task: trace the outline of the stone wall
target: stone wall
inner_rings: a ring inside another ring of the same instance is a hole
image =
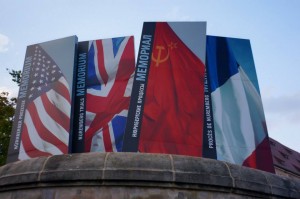
[[[197,198],[300,198],[300,181],[296,179],[292,179],[219,161],[209,159],[172,155],[152,154],[130,153],[87,153],[83,154],[63,155],[48,157],[44,157],[12,163],[1,167],[0,170],[0,199],[13,198],[31,198],[100,198],[136,198],[143,199],[176,198],[180,199]]]

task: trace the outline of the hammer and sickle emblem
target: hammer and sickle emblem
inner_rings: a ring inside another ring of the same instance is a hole
[[[166,56],[162,58],[161,55],[162,57],[162,51],[166,49],[165,48],[164,46],[156,46],[156,48],[158,51],[157,57],[155,59],[154,54],[153,52],[152,56],[152,60],[156,63],[155,66],[158,67],[160,63],[162,63],[166,61],[169,57],[169,52],[167,48],[167,54]]]

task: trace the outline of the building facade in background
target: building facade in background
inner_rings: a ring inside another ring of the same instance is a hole
[[[272,152],[273,157],[273,161],[275,169],[275,172],[277,175],[286,176],[296,179],[300,179],[300,153],[293,150],[285,146],[279,142],[271,138],[270,139],[270,144]]]

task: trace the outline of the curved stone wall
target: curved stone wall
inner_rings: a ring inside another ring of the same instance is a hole
[[[8,164],[0,168],[0,199],[13,198],[52,198],[133,198],[146,199],[175,198],[179,199],[198,198],[300,198],[300,181],[282,177],[272,174],[227,163],[209,159],[174,155],[154,154],[128,153],[87,153],[81,154],[63,155],[37,158]]]

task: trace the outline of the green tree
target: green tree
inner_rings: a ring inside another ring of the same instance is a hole
[[[19,86],[20,86],[21,78],[21,70],[12,70],[14,69],[11,70],[7,68],[7,70],[12,77],[12,81],[16,82],[18,85]]]
[[[4,165],[6,161],[10,138],[12,128],[13,118],[15,110],[15,106],[16,100],[15,98],[9,99],[8,96],[8,92],[3,92],[1,93],[0,94],[0,165]]]
[[[0,93],[0,166],[4,165],[6,161],[7,157],[7,155],[10,139],[13,121],[15,111],[16,103],[16,98],[11,98],[9,99],[8,95],[10,94],[7,92],[4,92]],[[16,82],[19,86],[20,85],[21,77],[21,71],[11,70],[7,69],[9,73],[12,77],[12,81]]]

